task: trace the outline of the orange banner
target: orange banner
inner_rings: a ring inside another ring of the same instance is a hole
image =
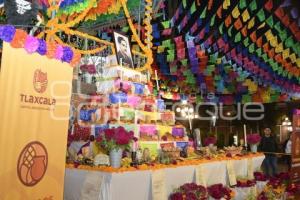
[[[4,42],[2,58],[2,64],[0,74],[0,173],[0,200],[58,200],[63,199],[64,178],[68,123],[70,99],[71,95],[73,69],[67,64],[36,54],[27,54],[24,49],[14,49]]]

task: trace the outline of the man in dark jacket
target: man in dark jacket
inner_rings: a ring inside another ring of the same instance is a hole
[[[265,169],[266,174],[269,176],[274,176],[277,172],[277,157],[275,153],[278,151],[278,148],[275,137],[273,135],[272,137],[271,129],[269,128],[265,128],[264,131],[264,136],[263,136],[259,147],[260,151],[264,152],[265,154],[265,158],[263,162],[263,165]]]

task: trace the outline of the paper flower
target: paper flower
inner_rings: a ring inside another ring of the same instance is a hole
[[[65,62],[70,63],[72,60],[74,54],[73,53],[72,49],[69,47],[63,47],[63,55],[61,59],[64,63]]]
[[[63,56],[63,46],[59,45],[58,44],[55,52],[55,57],[57,60],[61,60],[61,59]]]
[[[13,40],[16,30],[14,27],[15,26],[9,25],[3,25],[5,26],[0,26],[0,39],[4,40],[2,41],[11,42]]]
[[[39,42],[38,39],[32,36],[30,36],[28,35],[25,42],[25,46],[24,46],[26,51],[31,54],[32,53],[33,53],[37,50],[39,46]]]
[[[40,39],[38,40],[39,44],[38,49],[36,51],[41,55],[45,55],[47,52],[47,46],[46,42],[42,39]]]
[[[13,39],[10,44],[11,44],[12,47],[17,48],[23,48],[27,37],[28,35],[26,31],[20,29],[16,29],[16,31]]]

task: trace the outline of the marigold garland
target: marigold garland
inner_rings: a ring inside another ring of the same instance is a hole
[[[185,160],[181,162],[179,162],[175,165],[176,164],[163,165],[165,164],[155,164],[154,166],[150,166],[145,164],[139,165],[138,168],[132,167],[122,167],[117,169],[115,168],[104,166],[95,166],[81,165],[77,166],[73,164],[66,164],[66,168],[74,169],[74,168],[86,170],[100,171],[112,173],[120,173],[133,171],[148,170],[158,170],[168,168],[175,168],[183,166],[196,165],[207,163],[222,161],[229,160],[240,160],[250,158],[258,157],[264,154],[260,153],[257,153],[255,154],[249,154],[241,157],[237,157],[239,156],[229,158],[225,156],[223,156],[215,158],[209,159],[211,160],[205,159],[201,159]]]

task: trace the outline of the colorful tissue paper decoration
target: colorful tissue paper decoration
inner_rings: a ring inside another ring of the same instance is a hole
[[[166,20],[161,17],[152,24],[158,71],[161,77],[160,83],[168,86],[160,88],[160,93],[166,98],[175,100],[175,96],[196,92],[196,102],[212,102],[228,104],[236,103],[257,102],[266,103],[291,100],[299,98],[300,88],[299,70],[300,62],[300,47],[299,43],[300,31],[296,21],[287,14],[290,10],[292,16],[296,16],[295,9],[293,10],[292,4],[285,8],[280,7],[280,3],[271,0],[262,4],[262,7],[258,6],[258,2],[254,1],[248,4],[243,1],[239,2],[223,3],[214,2],[213,6],[194,1],[182,1],[171,20]],[[172,91],[171,81],[177,81],[180,93]],[[176,33],[169,36],[160,33],[170,29]],[[214,97],[207,98],[209,93],[215,93]],[[222,12],[226,10],[226,18]],[[229,6],[231,11],[228,13]]]
[[[8,25],[2,25],[4,26],[0,26],[0,39],[6,42],[10,42],[11,46],[15,48],[24,48],[27,52],[31,54],[36,52],[37,53],[41,55],[47,55],[48,58],[54,58],[63,62],[65,62],[69,63],[73,66],[77,64],[80,60],[81,55],[76,52],[77,51],[74,52],[70,47],[66,46],[62,46],[57,44],[53,42],[47,44],[44,40],[35,38],[35,37],[29,35],[23,30],[19,29],[15,29],[14,26]]]

